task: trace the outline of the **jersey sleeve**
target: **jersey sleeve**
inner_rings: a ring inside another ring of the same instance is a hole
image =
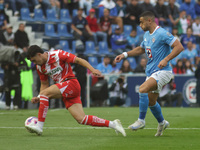
[[[70,63],[74,63],[75,61],[76,55],[74,55],[70,53],[60,50],[59,51],[59,59],[65,62]]]
[[[162,39],[164,42],[165,43],[171,46],[172,46],[173,42],[174,43],[176,39],[177,38],[173,36],[170,32],[166,31],[163,32],[165,33],[162,33],[161,37],[162,35]]]
[[[37,65],[36,69],[41,81],[45,81],[48,80],[48,75],[43,74],[41,71],[38,67]]]

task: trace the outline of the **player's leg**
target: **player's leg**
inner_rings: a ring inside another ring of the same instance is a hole
[[[38,124],[37,122],[36,126],[27,126],[26,128],[29,130],[31,130],[31,132],[35,132],[36,134],[41,135],[43,131],[43,128],[47,113],[49,106],[49,99],[52,98],[61,98],[62,96],[60,90],[56,85],[53,85],[40,92],[40,102],[38,114]]]
[[[169,126],[169,122],[165,120],[164,119],[161,109],[161,107],[157,101],[158,95],[158,93],[150,93],[148,94],[149,98],[149,107],[152,113],[157,120],[158,122],[157,134],[156,132],[155,136],[160,136],[162,135],[164,130]]]
[[[139,117],[137,121],[129,126],[128,128],[132,130],[134,130],[143,129],[145,126],[145,119],[147,111],[149,104],[148,92],[154,90],[156,90],[157,86],[157,81],[152,78],[147,79],[140,87],[139,90]]]
[[[95,126],[102,127],[109,127],[115,129],[116,131],[122,133],[125,137],[126,135],[126,134],[119,120],[117,120],[111,121],[100,118],[96,117],[98,116],[89,115],[85,115],[84,111],[83,110],[82,104],[76,103],[72,105],[68,108],[68,110],[74,118],[79,124]]]

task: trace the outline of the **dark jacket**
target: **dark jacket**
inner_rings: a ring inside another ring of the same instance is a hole
[[[17,32],[15,34],[14,42],[17,46],[18,47],[23,49],[24,47],[28,47],[29,45],[29,41],[27,33],[25,31],[23,32],[19,30],[17,30]]]

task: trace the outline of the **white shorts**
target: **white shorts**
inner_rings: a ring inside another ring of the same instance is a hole
[[[154,93],[159,93],[162,89],[162,87],[168,83],[169,83],[169,81],[173,78],[173,74],[172,71],[161,70],[159,71],[158,71],[152,74],[151,76],[147,77],[146,76],[146,81],[151,77],[155,79],[157,82],[157,90],[151,92]]]

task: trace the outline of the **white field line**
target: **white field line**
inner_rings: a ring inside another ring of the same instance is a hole
[[[81,129],[110,129],[112,128],[97,127],[44,127],[44,129],[64,129],[69,130],[73,129],[77,130],[78,128],[78,130]],[[167,130],[200,130],[200,128],[167,128]],[[23,129],[26,127],[0,127],[0,129]],[[155,130],[158,128],[145,128],[143,129],[150,130]],[[129,128],[125,128],[123,129],[127,129]]]

